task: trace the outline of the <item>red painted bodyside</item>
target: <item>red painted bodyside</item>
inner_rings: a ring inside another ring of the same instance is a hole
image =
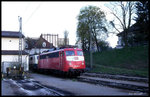
[[[67,61],[66,59],[66,55],[65,51],[70,51],[68,50],[75,51],[75,55],[76,57],[77,55],[77,51],[76,53],[77,49],[78,51],[82,51],[82,49],[67,48],[64,49],[58,50],[57,50],[41,54],[41,55],[39,56],[44,55],[55,52],[59,52],[59,57],[55,58],[48,58],[48,57],[45,59],[40,59],[39,57],[38,68],[39,69],[53,69],[67,72],[70,68],[75,69],[85,69],[86,65],[85,67],[85,61]],[[63,54],[61,58],[61,55],[63,51],[64,52],[64,56]],[[71,63],[71,65],[68,64]]]

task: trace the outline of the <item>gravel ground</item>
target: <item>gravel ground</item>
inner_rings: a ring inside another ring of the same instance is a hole
[[[90,84],[85,82],[81,82],[74,78],[64,78],[48,75],[32,73],[30,75],[31,79],[19,80],[5,79],[1,80],[2,94],[2,96],[8,96],[10,95],[15,96],[13,95],[20,96],[29,96],[34,95],[32,96],[38,95],[42,95],[42,96],[46,95],[53,96],[58,96],[58,94],[64,95],[75,96],[87,96],[94,95],[110,96],[117,96],[140,95],[146,95],[142,93],[143,92],[129,90],[113,88],[106,86],[95,84]]]
[[[11,96],[15,95],[15,94],[12,88],[11,83],[10,85],[7,81],[6,83],[5,80],[1,80],[1,91],[2,95],[1,93],[2,96],[7,96],[5,95],[9,96],[13,95]]]
[[[47,86],[55,87],[61,90],[67,91],[73,93],[73,94],[78,96],[83,95],[114,95],[112,96],[117,95],[117,96],[124,95],[146,95],[138,91],[127,90],[123,89],[112,88],[107,86],[97,85],[87,83],[78,81],[75,79],[62,78],[49,75],[45,75],[41,74],[32,73],[31,76],[34,80],[38,81],[42,84],[43,84]]]
[[[19,80],[6,79],[2,80],[2,96],[31,96],[31,95],[35,96],[39,95],[46,96],[44,95],[55,96],[62,96],[65,94],[62,94],[52,89],[46,87],[40,84],[35,81],[31,81],[30,79],[20,80]]]

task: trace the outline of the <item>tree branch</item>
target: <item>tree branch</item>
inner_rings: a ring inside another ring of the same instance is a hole
[[[118,19],[124,29],[124,26],[122,22],[118,16],[112,12],[113,15]]]

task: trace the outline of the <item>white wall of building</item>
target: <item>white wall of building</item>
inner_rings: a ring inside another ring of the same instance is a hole
[[[19,38],[8,38],[2,37],[1,41],[2,40],[1,42],[2,50],[19,50]],[[22,40],[22,49],[23,51],[25,47],[24,43],[25,45],[25,42],[23,38]]]
[[[123,38],[119,37],[118,38],[118,45],[121,45],[121,39]]]
[[[1,43],[2,49],[1,47],[2,52],[4,50],[11,51],[15,51],[13,50],[18,51],[19,49],[19,38],[13,38],[9,37],[11,38],[7,37],[2,37],[1,39]],[[3,66],[4,62],[7,64],[4,64],[9,66],[13,63],[10,62],[18,62],[18,55],[1,55],[1,66],[5,67],[7,66]],[[22,62],[24,66],[22,67],[24,67],[24,71],[28,71],[29,69],[29,56],[27,55],[22,55]],[[25,41],[22,37],[22,50],[24,50],[25,46]],[[3,68],[4,70],[7,68]],[[1,68],[2,70],[2,67]]]
[[[18,62],[18,55],[1,55],[1,63],[3,62]],[[25,71],[28,71],[29,68],[29,56],[28,55],[22,55],[22,62],[24,64],[24,69]],[[1,65],[2,65],[2,64]]]

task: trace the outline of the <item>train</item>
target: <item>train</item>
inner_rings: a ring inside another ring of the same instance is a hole
[[[86,64],[85,66],[85,61],[82,49],[76,48],[62,48],[64,49],[53,50],[55,51],[50,51],[42,53],[39,55],[31,55],[29,58],[30,69],[31,68],[33,68],[31,69],[35,71],[46,72],[55,72],[61,74],[65,76],[71,76],[75,75],[76,76],[80,76],[80,74],[85,72]]]

